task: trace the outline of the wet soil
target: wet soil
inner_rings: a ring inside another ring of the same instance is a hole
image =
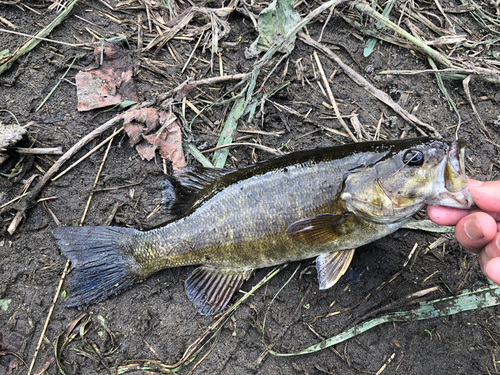
[[[410,230],[401,231],[358,249],[347,275],[329,290],[319,291],[313,259],[289,265],[238,308],[213,343],[208,344],[194,362],[209,353],[197,367],[189,366],[180,373],[261,374],[345,374],[376,373],[384,365],[386,374],[465,374],[496,373],[500,332],[498,308],[486,308],[437,319],[381,325],[338,345],[311,355],[278,358],[266,352],[266,344],[281,353],[295,352],[347,329],[373,311],[418,291],[438,286],[428,299],[453,295],[459,290],[480,288],[488,283],[480,271],[477,260],[451,238],[432,251],[424,250],[439,236]],[[148,360],[174,364],[215,319],[199,315],[184,292],[184,281],[194,267],[168,269],[108,300],[78,309],[65,307],[65,299],[72,293],[65,281],[43,338],[33,373],[55,374],[60,372],[54,360],[54,342],[73,321],[85,314],[88,322],[63,349],[59,340],[60,365],[66,374],[95,374],[114,373],[113,367]],[[41,196],[51,198],[32,207],[13,236],[5,232],[16,210],[4,213],[0,220],[0,300],[11,300],[6,309],[0,309],[0,334],[22,338],[15,352],[27,364],[31,363],[66,262],[55,243],[52,231],[57,226],[51,213],[64,225],[72,225],[81,218],[105,152],[104,147],[57,181],[49,183]],[[0,109],[11,111],[31,136],[18,145],[67,148],[116,114],[112,112],[78,112],[74,75],[94,62],[91,50],[43,42],[12,65],[0,78]],[[253,123],[240,122],[239,129],[256,129],[279,135],[236,133],[235,142],[256,142],[286,152],[350,143],[350,139],[324,129],[344,130],[323,102],[329,102],[319,88],[312,48],[298,40],[289,60],[278,67],[264,88],[269,91],[283,81],[291,83],[265,103],[264,116],[256,116]],[[323,42],[334,49],[344,61],[382,90],[394,93],[402,106],[436,128],[446,139],[454,139],[457,119],[439,90],[433,74],[380,76],[375,73],[389,69],[428,69],[425,60],[406,49],[380,42],[371,57],[363,58],[365,38],[335,15],[324,30]],[[141,8],[113,13],[101,2],[79,2],[68,18],[52,32],[49,38],[76,44],[74,36],[91,43],[90,29],[106,38],[122,34],[129,35],[138,97],[142,101],[173,88],[191,76],[198,79],[219,75],[217,60],[210,71],[210,52],[198,49],[189,69],[181,75],[181,70],[196,41],[174,40],[155,54],[142,54],[163,64],[164,74],[152,73],[136,51],[137,15],[141,13],[146,27],[146,12]],[[164,211],[154,212],[161,199],[160,182],[165,179],[162,160],[142,161],[125,136],[120,136],[112,143],[85,220],[85,225],[127,226],[147,230],[166,219]],[[467,175],[483,180],[496,178],[500,161],[497,148],[484,140],[460,82],[444,82],[463,119],[458,135],[468,142]],[[330,87],[343,115],[358,113],[360,121],[372,135],[381,117],[388,118],[396,114],[353,82],[332,61],[320,56],[327,77],[337,70]],[[224,74],[249,72],[255,60],[245,60],[244,50],[257,35],[249,19],[236,12],[229,17],[232,32],[221,41]],[[22,157],[14,152],[0,168],[1,173],[10,174],[22,165],[22,172],[14,177],[0,177],[0,206],[21,193],[25,180],[36,174],[43,174],[58,156]],[[477,80],[470,84],[475,107],[496,143],[500,143],[497,120],[500,114],[497,86]],[[18,27],[17,31],[33,35],[57,15],[40,2],[30,4],[40,15],[26,8],[0,4],[0,14]],[[192,127],[193,141],[201,151],[215,147],[229,105],[210,108],[205,114],[215,125],[215,129],[198,117]],[[241,146],[231,148],[226,167],[241,167],[273,156],[262,150]],[[381,125],[381,135],[390,139],[419,136],[415,128],[398,116]],[[188,98],[200,108],[232,89],[234,82],[201,87]],[[0,373],[27,374],[27,367],[21,363],[9,370],[16,357],[0,354]],[[26,38],[4,33],[0,35],[0,49],[15,50]],[[76,64],[39,112],[34,112],[76,56]],[[479,30],[470,14],[451,15],[466,30]],[[247,292],[271,270],[261,269],[241,289]],[[87,145],[71,161],[77,160],[109,135],[110,131]],[[324,23],[318,22],[308,25],[308,33],[316,40]],[[304,82],[297,78],[298,59],[304,68]],[[270,305],[272,299],[299,266],[299,270]],[[403,267],[415,243],[419,246],[407,266]],[[4,110],[0,119],[5,124],[14,121]],[[103,14],[112,14],[123,20],[119,25]],[[187,107],[185,117],[190,121],[195,114]],[[186,152],[188,165],[199,164]],[[278,105],[290,107],[302,116],[290,113]],[[264,337],[261,329],[266,315]]]

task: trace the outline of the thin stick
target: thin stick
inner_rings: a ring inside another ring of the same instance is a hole
[[[453,64],[445,57],[442,54],[428,46],[394,23],[380,14],[369,6],[366,2],[357,3],[353,2],[355,8],[361,12],[370,16],[384,25],[388,27],[402,36],[415,45],[419,49],[424,53],[440,64],[446,67],[453,67]]]
[[[188,80],[184,82],[172,90],[158,96],[156,102],[160,102],[172,96],[185,89],[189,90],[197,87],[201,85],[210,84],[215,84],[229,80],[238,80],[247,78],[250,74],[246,72],[245,74],[241,74],[227,75],[222,77],[218,76],[205,79],[197,81],[193,81],[191,82]],[[142,107],[154,104],[153,102],[146,102],[144,106],[140,106]]]
[[[114,133],[108,137],[103,141],[100,143],[90,151],[84,156],[74,163],[69,167],[58,175],[51,180],[55,181],[61,177],[72,169],[80,163],[98,150],[111,139],[118,133],[124,129],[122,126],[116,133]]]
[[[75,57],[63,75],[49,93],[43,100],[37,108],[36,108],[35,112],[37,112],[46,102],[64,79],[76,60],[76,57]]]
[[[111,138],[109,141],[108,146],[106,150],[101,164],[95,180],[89,197],[84,212],[80,221],[80,226],[82,225],[84,221],[90,205],[91,200],[93,196],[95,188],[99,179],[101,173],[105,162],[107,158],[108,154],[114,138],[119,131],[115,130]]]
[[[121,114],[111,119],[90,133],[79,141],[62,156],[57,161],[45,174],[33,189],[26,197],[25,201],[21,209],[19,209],[13,221],[7,231],[12,235],[17,228],[24,214],[32,204],[41,191],[50,180],[53,175],[60,169],[62,165],[81,149],[85,145],[92,140],[113,126],[118,122],[123,119],[123,115]],[[0,210],[1,213],[4,210]]]
[[[491,135],[485,125],[478,113],[473,102],[470,92],[469,88],[469,84],[471,76],[469,75],[464,81],[463,79],[463,84],[464,90],[475,115],[478,122],[479,123],[481,132],[486,136],[486,138],[492,139]]]
[[[0,32],[2,32],[23,36],[28,37],[30,38],[53,43],[60,44],[72,47],[84,47],[87,45],[83,44],[73,44],[55,40],[45,38],[41,37],[13,31],[5,29],[0,28]]]
[[[354,142],[358,142],[358,141],[351,131],[348,126],[343,119],[338,108],[337,104],[335,100],[329,84],[316,51],[314,51],[313,54],[317,64],[323,82],[328,94],[328,96],[333,107],[338,120],[344,128],[344,129],[349,135],[353,140]]]
[[[184,72],[193,56],[204,34],[204,32],[202,32],[196,44],[188,58],[188,59],[185,64],[182,70],[181,69],[181,74]]]
[[[270,153],[279,156],[284,155],[284,153],[278,150],[273,149],[259,144],[249,143],[228,143],[230,144],[225,144],[206,150],[200,152],[205,153],[211,152],[216,150],[234,146],[245,146],[254,147]]]
[[[61,147],[49,148],[24,148],[19,147],[11,149],[21,154],[28,154],[47,155],[61,155],[63,154],[62,149]]]
[[[423,122],[416,117],[405,110],[397,103],[392,100],[388,94],[376,88],[349,66],[342,61],[335,53],[325,46],[315,41],[305,34],[301,32],[299,34],[299,38],[306,43],[322,51],[326,55],[337,63],[348,76],[356,83],[362,87],[375,97],[389,106],[402,117],[407,121],[414,125],[416,128],[422,135],[427,136],[416,124],[426,128],[432,131],[436,137],[441,138],[441,136],[437,130],[432,126]]]
[[[34,366],[35,362],[45,334],[47,328],[53,311],[63,284],[65,278],[69,268],[70,262],[68,259],[60,279],[53,301],[47,317],[41,334],[33,357],[29,368],[28,375],[30,375]]]

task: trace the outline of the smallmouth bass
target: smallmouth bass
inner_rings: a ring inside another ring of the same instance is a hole
[[[67,306],[76,306],[102,300],[163,269],[180,266],[201,265],[188,276],[185,284],[189,299],[196,305],[200,314],[211,315],[224,309],[234,294],[255,269],[315,257],[320,289],[327,289],[334,285],[348,268],[356,248],[381,238],[397,230],[414,214],[428,204],[468,209],[473,203],[467,184],[464,163],[465,146],[459,142],[448,142],[427,138],[369,142],[298,152],[236,170],[199,168],[184,171],[165,183],[166,208],[178,217],[161,228],[145,232],[129,228],[113,227],[60,227],[53,231],[62,253],[70,259],[75,269],[70,282],[72,294]]]

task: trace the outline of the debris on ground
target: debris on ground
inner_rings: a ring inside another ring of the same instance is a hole
[[[26,131],[21,125],[15,124],[3,125],[0,121],[0,165],[8,158],[8,155],[2,152],[6,150],[7,147],[15,144],[22,139]]]
[[[170,160],[175,171],[185,166],[186,164],[182,146],[182,136],[180,128],[174,115],[169,112],[160,112],[152,108],[142,108],[144,109],[130,110],[124,114],[124,128],[129,137],[131,146],[135,147],[142,159],[150,160],[154,158],[156,148],[162,158]]]
[[[94,55],[97,63],[100,63],[103,56],[101,68],[91,71],[82,71],[77,74],[75,78],[77,87],[78,105],[78,111],[85,111],[119,104],[125,101],[133,101],[137,103],[138,99],[133,79],[133,66],[131,57],[115,44],[105,42],[97,46],[94,51]]]

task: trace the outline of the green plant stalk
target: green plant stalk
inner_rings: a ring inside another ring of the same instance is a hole
[[[190,142],[186,144],[186,147],[189,153],[205,167],[212,168],[214,168],[213,164],[199,151],[193,143]]]
[[[73,8],[78,2],[80,0],[72,0],[66,7],[62,13],[58,16],[47,26],[34,36],[41,37],[45,37],[50,34],[52,30],[62,22],[69,14]],[[30,51],[37,45],[42,41],[38,39],[30,39],[20,48],[13,53],[13,56],[0,66],[0,75],[9,67],[11,63],[18,59],[22,55]]]
[[[405,229],[420,230],[435,233],[454,233],[455,226],[442,226],[434,223],[430,220],[410,220],[401,227]]]
[[[458,295],[420,303],[418,308],[410,311],[390,313],[378,318],[373,319],[355,326],[343,332],[320,343],[311,346],[297,353],[280,353],[270,350],[269,353],[278,356],[291,356],[307,354],[319,351],[342,342],[368,330],[381,324],[391,322],[404,322],[429,319],[452,315],[462,312],[500,305],[500,286],[494,286],[473,291],[465,290],[459,293]],[[443,306],[434,306],[439,304]]]
[[[330,0],[314,10],[292,27],[288,33],[282,36],[274,42],[264,55],[254,66],[248,88],[246,92],[246,99],[244,105],[244,109],[247,107],[252,99],[254,89],[255,89],[257,78],[264,65],[268,63],[277,51],[279,51],[283,44],[298,33],[302,28],[314,18],[330,7],[338,5],[346,1],[347,0]]]
[[[363,54],[365,57],[369,57],[373,51],[377,41],[377,38],[373,37],[368,40],[364,49]],[[396,1],[397,0],[392,0],[388,1],[384,10],[382,13],[382,17],[388,18],[390,13],[391,12]]]
[[[35,111],[36,113],[50,97],[57,88],[72,67],[75,61],[76,61],[76,57],[75,57],[63,75],[57,83],[49,93],[44,99],[40,105],[39,105]]]
[[[438,52],[425,44],[400,27],[384,17],[379,13],[373,10],[366,2],[355,4],[355,8],[364,13],[368,15],[402,36],[415,45],[420,50],[439,63],[439,64],[449,68],[454,67],[451,62]]]
[[[252,99],[258,76],[261,70],[271,59],[290,38],[294,36],[310,21],[325,10],[346,1],[347,0],[330,0],[319,7],[310,13],[304,18],[292,27],[288,33],[276,40],[260,60],[254,66],[248,85],[242,91],[239,95],[246,96],[245,100],[238,100],[233,106],[220,137],[217,146],[232,143],[232,136],[237,126],[238,121],[245,111]],[[228,149],[215,150],[213,161],[215,167],[220,168],[224,167],[229,151]],[[246,79],[241,82],[246,81]]]
[[[238,123],[239,118],[242,116],[244,107],[245,100],[244,96],[240,94],[241,96],[234,104],[227,118],[223,129],[220,136],[217,146],[218,147],[223,145],[232,143],[234,131],[236,130]],[[213,163],[215,168],[223,168],[226,162],[229,151],[228,147],[223,149],[219,149],[214,152]]]
[[[456,138],[458,141],[458,132],[460,128],[461,124],[461,117],[459,112],[455,103],[449,94],[444,84],[440,73],[435,73],[435,74],[439,88],[444,95],[449,105],[450,109],[452,109],[456,114],[458,118],[458,123],[456,131]],[[432,59],[428,57],[428,61],[433,70],[437,71],[438,69],[436,65]]]

